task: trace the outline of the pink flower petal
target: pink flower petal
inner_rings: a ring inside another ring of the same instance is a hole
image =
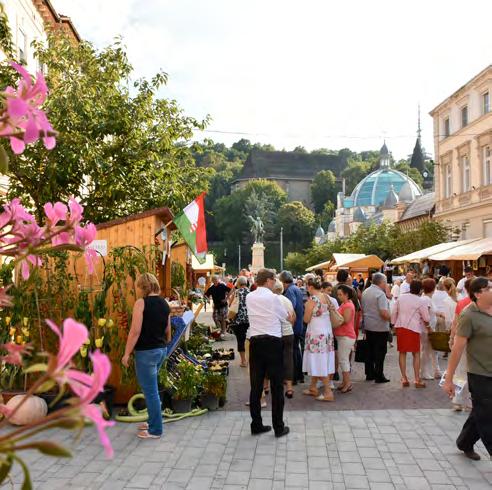
[[[115,421],[107,421],[104,419],[98,406],[91,404],[83,407],[82,411],[85,416],[89,418],[95,423],[100,439],[100,441],[104,448],[107,457],[112,459],[114,452],[109,438],[105,431],[106,427],[110,427],[115,425]]]
[[[12,151],[16,154],[22,154],[25,148],[25,144],[23,140],[16,137],[10,137],[10,143]]]
[[[13,119],[23,117],[28,111],[28,105],[23,99],[15,98],[8,98],[7,101],[7,112],[9,116]]]
[[[34,119],[30,118],[27,124],[24,135],[24,141],[27,145],[28,144],[32,143],[38,140],[39,136],[39,130]]]

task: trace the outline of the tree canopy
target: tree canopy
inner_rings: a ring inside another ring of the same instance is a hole
[[[336,204],[336,198],[338,190],[335,174],[330,170],[323,170],[316,174],[311,185],[311,194],[315,212],[320,214],[323,210],[326,203],[330,201]]]
[[[293,244],[293,249],[301,249],[307,246],[312,242],[316,225],[315,214],[300,201],[294,201],[283,204],[278,211],[277,222],[277,229],[283,228],[284,241]]]
[[[157,97],[157,92],[168,82],[166,73],[158,73],[150,80],[141,79],[131,83],[132,68],[123,47],[119,41],[99,51],[86,41],[75,45],[59,34],[52,34],[48,46],[36,44],[36,56],[46,68],[48,86],[51,93],[44,105],[51,123],[58,132],[57,147],[49,152],[40,144],[29,146],[21,158],[14,159],[8,173],[11,179],[10,196],[21,196],[41,213],[40,204],[49,201],[66,201],[71,194],[79,197],[86,210],[85,218],[98,222],[164,205],[177,211],[207,188],[210,170],[196,167],[189,147],[185,143],[192,138],[194,130],[204,127],[206,123],[184,115],[176,101]],[[11,71],[4,63],[1,74],[3,81],[7,81]]]

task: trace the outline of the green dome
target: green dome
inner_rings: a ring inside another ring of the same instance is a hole
[[[383,205],[388,195],[392,191],[398,194],[406,182],[416,197],[421,196],[422,192],[418,186],[411,178],[399,171],[391,168],[382,168],[373,172],[367,176],[356,186],[351,195],[350,200],[351,206],[379,206]]]

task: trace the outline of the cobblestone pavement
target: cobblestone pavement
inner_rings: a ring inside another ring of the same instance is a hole
[[[404,389],[399,387],[395,352],[393,348],[389,354],[387,375],[392,379],[391,383],[379,385],[362,381],[362,371],[358,365],[354,370],[355,387],[351,394],[337,395],[335,404],[319,403],[298,393],[293,401],[287,400],[285,418],[292,431],[288,436],[277,440],[272,433],[250,436],[250,418],[244,402],[248,395],[247,370],[239,367],[236,359],[232,364],[229,379],[228,402],[224,410],[166,425],[163,439],[143,441],[136,438],[136,424],[119,424],[108,431],[116,453],[113,460],[106,460],[93,428],[86,429],[79,443],[73,446],[74,458],[66,460],[50,458],[33,453],[28,456],[34,487],[49,490],[70,488],[115,490],[126,488],[203,490],[208,489],[378,489],[442,490],[461,489],[479,490],[492,488],[492,464],[481,443],[477,447],[483,461],[473,462],[465,458],[455,447],[455,440],[467,415],[451,411],[447,399],[433,381],[426,390]],[[53,430],[49,438],[72,445],[71,433]],[[20,488],[21,476],[17,468],[13,476],[16,489]],[[264,423],[270,423],[271,412],[264,410]],[[236,340],[232,337],[221,346],[234,346]]]
[[[126,488],[203,490],[208,489],[341,489],[424,489],[441,490],[462,489],[479,490],[492,488],[492,463],[486,456],[483,446],[477,446],[483,461],[471,462],[459,454],[454,445],[454,440],[466,416],[446,409],[420,410],[344,411],[290,411],[285,416],[292,433],[278,440],[270,433],[257,436],[250,436],[248,414],[241,412],[217,412],[167,425],[163,439],[142,441],[135,438],[136,426],[120,424],[109,431],[115,450],[115,460],[106,461],[92,429],[86,430],[72,460],[60,460],[34,455],[30,458],[34,487],[49,490],[70,488],[115,490]],[[69,440],[66,432],[54,432],[51,439]],[[16,488],[20,487],[20,474],[15,473]],[[265,423],[271,415],[265,412]]]

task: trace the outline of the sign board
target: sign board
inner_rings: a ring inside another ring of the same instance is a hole
[[[87,248],[93,249],[103,256],[107,256],[108,254],[108,249],[107,240],[94,240]]]

